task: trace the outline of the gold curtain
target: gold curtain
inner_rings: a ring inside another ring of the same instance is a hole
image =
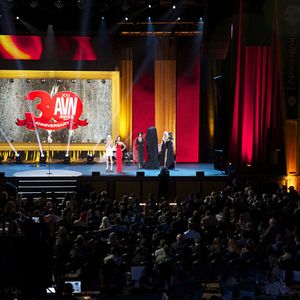
[[[124,141],[127,147],[131,149],[132,145],[132,86],[132,82],[133,78],[132,73],[133,72],[132,67],[132,48],[124,48],[122,50],[121,73],[121,103],[120,114],[119,127],[120,135]]]
[[[155,63],[155,125],[157,129],[158,137],[159,143],[164,131],[171,131],[173,134],[176,143],[176,66],[175,39],[163,37],[164,38],[158,38],[157,42],[157,49]]]

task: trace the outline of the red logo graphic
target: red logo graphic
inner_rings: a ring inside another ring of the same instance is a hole
[[[81,120],[78,118],[82,115],[83,106],[82,102],[80,98],[76,93],[69,91],[64,91],[58,93],[52,97],[48,92],[41,90],[37,90],[29,92],[24,99],[33,101],[38,98],[40,99],[40,103],[35,106],[41,113],[37,118],[33,112],[25,112],[25,119],[21,120],[17,118],[16,125],[21,126],[26,126],[26,128],[33,131],[36,127],[47,130],[59,130],[65,128],[72,130],[76,129],[80,126],[87,126],[88,124],[87,119]]]

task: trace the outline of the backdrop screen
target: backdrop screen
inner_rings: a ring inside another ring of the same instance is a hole
[[[84,126],[80,126],[76,129],[71,131],[71,141],[76,143],[87,142],[96,143],[104,139],[106,135],[111,133],[112,127],[112,82],[110,79],[92,80],[64,80],[58,81],[55,79],[33,79],[29,80],[23,79],[0,79],[0,142],[6,142],[5,135],[8,140],[15,142],[37,142],[39,137],[42,142],[47,142],[50,131],[39,128],[34,128],[37,130],[30,130],[23,126],[16,125],[17,119],[21,120],[25,118],[26,112],[34,112],[34,117],[39,118],[41,111],[36,106],[42,101],[39,97],[32,101],[25,100],[26,95],[32,91],[39,90],[45,91],[51,96],[49,101],[54,101],[55,95],[65,91],[70,91],[77,94],[82,102],[82,112],[80,116],[81,120],[87,119],[88,125]],[[65,128],[58,130],[52,130],[51,135],[53,142],[67,143],[69,135],[69,128]],[[62,103],[55,107],[59,111],[65,109]],[[54,119],[50,121],[56,123]]]

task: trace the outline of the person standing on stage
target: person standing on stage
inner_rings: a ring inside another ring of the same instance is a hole
[[[121,137],[119,136],[118,136],[115,142],[116,152],[116,171],[117,173],[121,173],[122,171],[122,166],[123,152],[126,148],[126,145],[121,141]]]
[[[174,140],[172,132],[169,132],[168,134],[168,138],[166,142],[165,159],[165,167],[168,169],[174,169],[175,167],[174,150]]]
[[[113,142],[111,136],[112,135],[107,135],[105,143],[106,151],[106,170],[108,170],[109,168],[109,163],[111,172],[113,169]]]
[[[166,144],[169,138],[169,135],[167,131],[164,131],[161,144],[161,149],[160,153],[161,151],[160,160],[160,165],[166,167]]]
[[[144,142],[143,133],[141,132],[139,132],[136,140],[136,144],[138,155],[138,168],[142,168],[142,167],[144,163]]]

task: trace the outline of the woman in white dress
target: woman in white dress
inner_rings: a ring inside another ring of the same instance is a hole
[[[105,141],[106,149],[106,170],[108,170],[109,168],[109,162],[110,164],[110,170],[112,171],[113,169],[113,143],[111,135],[107,135],[106,142]]]

